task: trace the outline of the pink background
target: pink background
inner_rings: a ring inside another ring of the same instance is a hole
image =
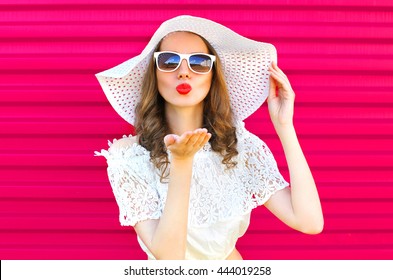
[[[295,123],[301,143],[317,182],[325,215],[325,231],[317,237],[301,234],[286,227],[262,207],[254,211],[249,231],[237,244],[245,259],[392,259],[393,253],[393,109],[393,2],[389,0],[345,1],[299,0],[236,1],[226,0],[212,5],[210,0],[188,1],[64,0],[2,1],[0,6],[0,259],[144,259],[145,255],[138,247],[133,229],[119,226],[117,207],[107,179],[105,158],[93,157],[93,152],[107,147],[107,140],[131,133],[131,129],[111,108],[93,75],[124,61],[140,52],[161,22],[176,15],[189,14],[210,18],[250,38],[273,43],[278,50],[279,64],[289,77],[297,95],[296,100]],[[285,178],[289,179],[285,159],[264,105],[260,110],[246,121],[247,127],[263,139],[273,151]]]

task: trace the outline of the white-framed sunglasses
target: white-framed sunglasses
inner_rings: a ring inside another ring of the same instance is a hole
[[[213,64],[216,59],[217,58],[213,55],[202,53],[182,54],[174,52],[168,51],[162,51],[160,52],[154,52],[154,58],[156,62],[157,69],[163,72],[173,72],[177,70],[180,66],[183,59],[186,59],[189,69],[193,72],[199,74],[206,74],[210,72],[213,66]]]

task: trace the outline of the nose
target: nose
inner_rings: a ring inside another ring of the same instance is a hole
[[[186,78],[190,78],[190,70],[188,66],[187,62],[184,58],[181,62],[181,63],[178,70],[178,77],[179,79]]]

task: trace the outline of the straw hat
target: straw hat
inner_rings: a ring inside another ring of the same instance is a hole
[[[244,120],[259,108],[267,98],[269,90],[269,77],[268,68],[272,61],[277,61],[276,51],[273,45],[252,40],[242,36],[222,25],[207,19],[190,16],[179,16],[163,22],[154,34],[142,53],[112,68],[97,74],[97,78],[110,103],[119,115],[133,126],[135,122],[135,108],[141,98],[141,89],[143,77],[151,60],[157,44],[169,33],[177,31],[186,31],[195,33],[206,39],[216,51],[221,61],[230,97],[231,104],[235,119]]]

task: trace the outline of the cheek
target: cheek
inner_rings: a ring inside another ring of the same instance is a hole
[[[208,77],[206,77],[206,79],[203,84],[204,84],[205,90],[209,91],[211,86],[212,80],[212,76],[210,73]]]
[[[166,89],[170,83],[168,80],[168,77],[161,72],[157,71],[156,74],[157,81],[157,85],[159,92],[165,91],[165,87]]]

